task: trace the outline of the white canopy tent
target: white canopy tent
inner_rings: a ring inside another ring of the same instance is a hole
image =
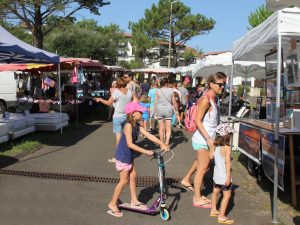
[[[202,59],[194,68],[192,72],[193,77],[208,77],[209,75],[219,71],[226,74],[230,74],[232,65],[232,52],[226,52],[216,55],[209,55]],[[265,65],[264,60],[262,61],[253,62],[251,61],[239,61],[235,62],[234,69],[234,77],[254,77],[258,79],[265,78],[265,68],[264,70]]]
[[[281,67],[282,61],[281,54],[283,49],[283,57],[285,58],[287,52],[291,47],[291,38],[295,38],[299,39],[300,35],[300,9],[296,7],[292,8],[288,8],[277,11],[264,22],[233,43],[233,60],[261,61],[265,59],[265,54],[269,53],[272,50],[277,49],[277,79],[276,102],[275,136],[275,152],[274,175],[274,184],[273,207],[273,222],[277,224],[277,202],[278,180],[278,154],[279,132],[279,122],[280,100]],[[231,78],[233,75],[233,67],[232,69]]]
[[[192,74],[193,78],[198,77],[207,77],[211,74],[218,72],[222,72],[228,75],[231,73],[232,65],[232,52],[226,52],[216,55],[209,55],[202,59],[194,68]],[[237,61],[234,65],[234,72],[233,77],[244,77],[245,81],[249,77],[253,77],[257,79],[261,79],[265,78],[265,61],[250,62],[252,61]],[[231,113],[231,108],[232,102],[230,98],[229,106],[229,110]],[[232,81],[230,85],[233,85]]]
[[[160,74],[171,73],[175,73],[175,68],[165,68],[162,67],[158,68],[144,68],[136,69],[132,69],[132,72],[138,72],[149,73]]]

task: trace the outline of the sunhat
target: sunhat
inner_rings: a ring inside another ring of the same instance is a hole
[[[235,133],[236,131],[232,128],[228,125],[230,124],[224,123],[222,123],[218,125],[216,129],[216,133],[220,135],[220,136],[224,136],[231,133]]]
[[[143,107],[137,102],[131,102],[127,104],[125,108],[125,113],[128,114],[138,111],[139,112],[143,112],[147,110],[147,108]]]

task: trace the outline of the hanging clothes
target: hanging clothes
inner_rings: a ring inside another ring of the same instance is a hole
[[[83,70],[81,66],[80,65],[78,72],[78,83],[79,81],[82,85],[85,81],[86,83],[86,78],[85,78]]]
[[[77,66],[74,66],[74,67],[70,81],[73,85],[74,84],[78,82],[78,77]]]

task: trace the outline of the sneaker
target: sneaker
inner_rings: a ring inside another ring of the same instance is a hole
[[[146,131],[151,132],[154,130],[151,128],[150,128]]]

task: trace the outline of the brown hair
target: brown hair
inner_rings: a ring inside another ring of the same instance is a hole
[[[225,74],[222,72],[218,72],[215,74],[208,75],[210,76],[207,78],[207,87],[210,88],[210,83],[213,83],[217,81],[218,80],[227,78],[226,74]]]
[[[116,88],[124,88],[128,85],[127,84],[124,78],[122,77],[121,77],[117,79],[116,82]]]
[[[160,82],[160,87],[163,87],[167,84],[169,84],[169,82],[168,78],[163,78]]]
[[[149,101],[148,96],[145,94],[143,94],[140,99],[140,101],[144,103],[148,103]]]
[[[217,135],[214,141],[214,144],[217,146],[230,146],[231,139],[232,133],[228,133],[230,134],[227,134],[223,136]]]

